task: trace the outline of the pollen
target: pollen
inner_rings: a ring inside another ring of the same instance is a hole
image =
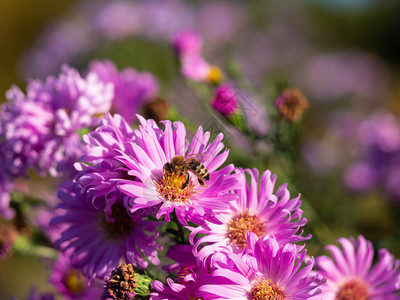
[[[251,300],[282,300],[286,299],[286,297],[283,289],[278,286],[277,284],[270,280],[266,280],[265,278],[255,284],[251,290],[250,293]]]
[[[190,179],[189,183],[185,186],[187,179],[186,175],[178,175],[174,173],[168,174],[164,172],[163,176],[159,182],[155,182],[157,187],[157,190],[164,200],[164,201],[177,202],[187,202],[190,198],[194,192],[194,185]]]
[[[232,243],[239,247],[243,249],[247,247],[246,236],[246,232],[249,231],[256,234],[260,238],[265,235],[265,231],[263,222],[259,218],[255,216],[250,216],[247,211],[240,214],[233,218],[228,225],[228,236]]]
[[[84,289],[87,283],[86,279],[85,278],[78,270],[72,269],[67,272],[65,279],[65,286],[67,287],[68,291],[74,295],[79,295]]]
[[[112,206],[112,213],[109,219],[107,219],[104,214],[101,224],[103,228],[106,232],[108,239],[120,239],[125,237],[133,229],[134,223],[131,218],[128,214],[126,209],[122,203],[119,201]],[[114,220],[112,221],[108,220],[110,219]]]
[[[370,299],[370,294],[368,290],[368,286],[365,283],[358,279],[353,279],[346,282],[340,286],[339,290],[336,295],[335,300],[365,300]]]

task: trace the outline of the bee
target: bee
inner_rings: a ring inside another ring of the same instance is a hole
[[[167,174],[175,174],[179,176],[186,176],[186,180],[181,187],[182,190],[189,184],[190,180],[190,174],[187,172],[190,171],[197,176],[199,184],[205,187],[204,180],[209,180],[209,173],[205,166],[198,160],[193,157],[187,158],[183,156],[176,156],[171,159],[171,161],[166,163],[163,168]]]

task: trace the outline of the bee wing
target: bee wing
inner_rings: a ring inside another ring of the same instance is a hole
[[[203,163],[207,161],[208,160],[210,156],[209,153],[197,153],[193,154],[190,154],[186,156],[186,159],[194,158]]]

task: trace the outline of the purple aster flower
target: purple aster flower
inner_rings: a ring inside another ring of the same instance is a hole
[[[82,190],[86,192],[86,197],[91,199],[94,203],[98,197],[107,199],[105,210],[106,214],[110,215],[112,206],[122,194],[117,187],[117,182],[115,179],[119,178],[134,179],[134,177],[128,175],[123,169],[124,165],[115,158],[120,155],[120,151],[126,151],[125,142],[126,139],[134,141],[135,139],[134,132],[127,122],[119,115],[112,116],[107,113],[107,118],[102,120],[102,125],[95,130],[82,137],[87,146],[86,152],[81,158],[81,162],[74,164],[78,172],[76,179],[79,183]]]
[[[221,153],[224,147],[222,140],[224,135],[220,134],[209,144],[210,133],[204,131],[200,126],[190,144],[186,139],[187,135],[184,125],[180,122],[176,122],[172,125],[170,121],[163,121],[164,130],[160,129],[153,120],[146,120],[139,116],[140,124],[139,129],[135,131],[135,140],[129,139],[125,140],[125,151],[116,158],[124,164],[128,175],[134,176],[135,180],[120,179],[118,188],[130,198],[126,201],[132,213],[139,210],[158,206],[157,219],[165,215],[165,221],[170,221],[170,214],[174,212],[181,223],[186,225],[188,220],[198,224],[204,224],[204,221],[218,222],[214,216],[215,212],[229,208],[228,202],[237,198],[230,191],[238,184],[237,175],[231,173],[234,167],[230,165],[218,170],[229,154],[227,149]],[[195,175],[196,169],[201,170],[205,184]],[[179,163],[171,163],[174,157]],[[192,159],[192,168],[187,163]],[[181,171],[182,165],[185,171]]]
[[[384,300],[399,299],[398,294],[400,290],[400,274],[399,269],[400,261],[395,259],[386,249],[379,249],[379,259],[373,267],[374,250],[372,243],[366,240],[363,236],[359,236],[357,242],[353,239],[340,238],[339,241],[342,246],[343,250],[336,246],[330,245],[326,247],[332,254],[333,259],[326,256],[321,256],[316,259],[316,268],[319,273],[327,278],[326,284],[321,287],[323,299],[330,300],[365,300],[369,299]]]
[[[249,232],[247,235],[248,253],[242,256],[232,253],[225,253],[227,260],[226,262],[221,259],[215,262],[216,270],[213,271],[208,279],[209,284],[203,285],[199,288],[199,296],[205,299],[226,299],[235,300],[250,299],[254,300],[263,299],[309,299],[317,295],[322,291],[318,287],[324,282],[310,274],[313,264],[313,260],[305,260],[306,250],[298,253],[295,245],[290,244],[280,247],[276,240],[267,236],[262,239],[258,239],[257,235]],[[301,268],[304,261],[305,266]]]
[[[127,38],[144,30],[146,19],[140,6],[137,2],[127,1],[111,1],[113,2],[104,3],[95,16],[93,22],[94,27],[106,37],[112,40]]]
[[[195,55],[191,56],[186,56],[181,58],[181,71],[183,76],[189,79],[196,81],[205,81],[208,79],[211,72],[212,68],[208,62],[201,56]]]
[[[4,105],[1,112],[0,137],[2,141],[1,150],[7,162],[12,165],[7,166],[7,171],[15,176],[24,176],[30,167],[34,167],[39,174],[49,173],[54,176],[62,175],[64,169],[71,169],[72,164],[82,153],[82,146],[78,131],[83,128],[95,125],[98,122],[96,116],[106,113],[110,108],[113,95],[112,85],[104,85],[93,72],[83,79],[76,70],[64,66],[59,77],[48,77],[45,82],[37,80],[29,82],[25,96],[17,87],[13,87],[7,94],[8,101]]]
[[[205,236],[198,239],[194,246],[196,250],[201,243],[207,243],[196,255],[197,259],[203,261],[211,254],[220,251],[223,249],[228,249],[236,253],[241,253],[248,247],[246,239],[246,232],[249,231],[253,233],[260,239],[267,235],[274,237],[279,245],[283,247],[287,243],[291,243],[302,242],[311,238],[311,235],[306,236],[302,236],[303,231],[301,228],[306,225],[307,221],[302,215],[300,195],[290,200],[290,194],[287,188],[287,184],[280,186],[274,194],[276,178],[269,170],[264,172],[258,184],[259,176],[257,169],[250,170],[246,168],[246,172],[251,176],[250,185],[247,184],[245,173],[242,169],[235,170],[240,177],[240,185],[234,193],[238,196],[237,200],[229,202],[230,209],[221,213],[217,216],[222,224],[215,224],[207,223],[209,230],[199,227],[195,228],[189,227],[192,231],[190,237],[192,243],[196,234],[205,234]]]
[[[216,88],[215,91],[214,97],[211,103],[214,109],[220,113],[222,115],[228,117],[232,115],[239,109],[238,100],[236,97],[236,93],[233,89],[233,88],[228,85],[223,85]]]
[[[120,72],[117,69],[111,61],[93,61],[90,66],[90,71],[96,73],[101,81],[105,83],[112,83],[114,87],[114,98],[112,104],[112,110],[116,113],[121,114],[130,124],[134,120],[135,114],[149,101],[155,98],[158,92],[158,83],[156,79],[152,74],[145,72],[140,73],[131,68],[127,68]]]
[[[196,32],[192,31],[182,31],[175,35],[172,42],[174,49],[177,53],[179,57],[194,56],[200,56],[202,51],[203,41],[202,39]]]
[[[59,197],[62,202],[58,207],[65,212],[52,219],[52,224],[67,224],[68,228],[63,232],[61,237],[57,242],[64,252],[71,251],[70,257],[74,267],[82,271],[84,275],[91,279],[95,277],[102,278],[118,265],[122,259],[142,268],[146,268],[148,264],[147,260],[154,264],[159,264],[157,253],[162,247],[156,244],[155,239],[158,234],[155,230],[159,222],[142,219],[142,216],[128,213],[121,199],[117,199],[112,206],[110,215],[104,213],[105,199],[98,197],[93,204],[86,194],[81,192],[80,186],[75,182],[64,182],[59,191]]]
[[[99,299],[103,292],[102,285],[100,281],[96,280],[88,284],[88,279],[78,270],[72,267],[71,264],[70,259],[62,254],[60,254],[52,269],[49,281],[55,286],[59,293],[68,299]]]

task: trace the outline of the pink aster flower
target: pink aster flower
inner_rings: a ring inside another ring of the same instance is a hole
[[[0,115],[0,136],[2,156],[6,158],[8,165],[7,170],[15,176],[24,176],[29,168],[33,167],[38,173],[43,174],[49,173],[53,176],[59,176],[71,169],[72,164],[82,153],[83,149],[78,131],[84,128],[96,125],[98,121],[97,116],[106,113],[110,108],[113,95],[112,85],[105,84],[99,80],[96,74],[92,73],[83,78],[75,69],[64,66],[58,77],[49,76],[45,81],[34,80],[29,83],[26,89],[26,95],[16,87],[12,87],[7,93],[7,102],[3,105]]]
[[[310,274],[313,264],[312,260],[305,260],[306,250],[298,253],[295,245],[290,244],[280,247],[276,240],[267,236],[261,240],[253,233],[247,233],[247,243],[249,248],[248,253],[243,256],[232,253],[225,253],[227,256],[227,261],[220,260],[215,262],[216,270],[213,271],[208,279],[209,284],[203,285],[199,288],[199,296],[205,299],[225,299],[236,300],[249,299],[253,300],[264,299],[285,299],[289,300],[300,299],[309,299],[317,295],[321,292],[318,288],[323,282],[314,276]],[[304,261],[305,266],[301,268]]]
[[[181,69],[182,75],[188,78],[189,79],[196,81],[206,81],[208,78],[212,69],[210,68],[212,68],[208,62],[203,58],[203,57],[195,55],[197,56],[186,56],[182,58],[181,59]]]
[[[203,41],[199,34],[193,31],[181,31],[175,35],[172,42],[174,49],[180,57],[193,56],[197,56],[201,55],[203,43]]]
[[[236,92],[228,85],[223,85],[218,87],[215,91],[215,95],[211,103],[211,104],[216,111],[217,111],[222,115],[228,117],[232,115],[237,111],[239,107],[238,100],[236,96]]]
[[[118,189],[116,179],[129,178],[134,179],[125,171],[121,169],[125,166],[115,158],[122,152],[126,151],[125,146],[125,140],[135,140],[134,133],[132,129],[126,121],[119,114],[112,117],[108,113],[106,119],[102,119],[102,124],[94,131],[84,136],[83,139],[86,145],[86,151],[79,161],[75,166],[78,172],[75,178],[79,184],[82,190],[86,193],[86,197],[94,203],[98,197],[107,199],[105,207],[105,211],[109,216],[111,213],[111,206],[120,198],[122,194]]]
[[[207,221],[207,226],[211,229],[189,227],[192,231],[190,238],[192,243],[196,234],[205,234],[205,236],[197,240],[195,244],[195,250],[203,243],[207,243],[196,255],[201,262],[209,255],[224,249],[228,249],[236,253],[241,253],[247,247],[246,232],[249,231],[253,233],[260,239],[267,235],[274,237],[279,245],[283,247],[287,243],[303,242],[312,236],[302,236],[303,231],[302,227],[306,225],[307,220],[302,215],[300,195],[290,200],[290,194],[287,188],[287,184],[280,186],[274,194],[276,176],[268,170],[263,173],[258,183],[259,175],[257,168],[252,170],[248,169],[244,170],[250,175],[250,185],[247,184],[245,173],[242,169],[235,170],[240,177],[240,184],[235,193],[238,197],[237,200],[229,202],[230,209],[221,213],[217,216],[222,224],[212,224]]]
[[[395,259],[386,249],[379,249],[379,259],[373,267],[374,251],[372,243],[366,240],[363,236],[359,236],[357,242],[353,239],[340,238],[339,241],[342,246],[343,250],[333,245],[325,247],[332,253],[333,259],[326,256],[321,256],[316,259],[316,268],[319,273],[327,278],[326,284],[321,287],[322,291],[322,296],[324,300],[365,300],[369,299],[380,300],[384,300],[399,299],[398,294],[400,290],[400,273],[399,269],[400,261]]]
[[[154,242],[157,235],[156,229],[158,222],[142,219],[142,216],[128,213],[121,198],[112,205],[110,215],[104,213],[105,199],[98,197],[94,203],[81,192],[80,187],[76,182],[66,182],[60,187],[59,197],[62,202],[58,207],[64,212],[52,219],[51,224],[65,224],[69,227],[63,232],[57,243],[64,252],[71,251],[70,257],[74,268],[81,270],[90,280],[95,277],[102,278],[118,265],[121,259],[141,268],[146,268],[148,264],[147,260],[154,264],[159,264],[157,253],[162,247]]]
[[[236,199],[236,195],[229,192],[235,188],[238,181],[235,174],[231,174],[234,167],[230,165],[218,170],[228,156],[228,150],[221,152],[224,147],[222,141],[223,135],[219,134],[213,141],[209,143],[210,133],[203,131],[202,126],[198,129],[191,142],[188,142],[185,127],[181,122],[176,122],[172,125],[170,121],[163,121],[164,130],[160,129],[153,120],[146,120],[139,116],[140,124],[139,129],[135,131],[135,140],[125,140],[125,150],[117,159],[124,164],[128,175],[133,176],[136,180],[129,180],[123,179],[119,180],[119,189],[129,197],[127,203],[132,213],[138,210],[158,206],[157,218],[165,217],[165,221],[170,221],[170,214],[174,212],[181,223],[186,225],[188,220],[198,224],[204,224],[204,221],[218,222],[215,218],[215,213],[229,208],[228,202]],[[197,169],[203,171],[203,185],[195,173],[194,167],[187,172],[180,172],[181,167],[174,168],[179,165],[166,167],[166,163],[171,163],[172,158],[180,156],[187,162],[190,158],[195,158],[199,164],[195,163]]]
[[[131,68],[127,68],[119,72],[114,64],[110,61],[95,61],[90,64],[90,71],[96,73],[101,81],[105,83],[112,83],[114,88],[114,96],[112,104],[112,111],[122,115],[130,124],[134,120],[135,116],[146,103],[156,97],[158,92],[158,83],[155,77],[151,73],[145,72],[139,72]]]
[[[88,279],[78,270],[72,267],[71,264],[70,259],[62,254],[60,254],[52,269],[51,274],[49,279],[50,283],[54,285],[60,294],[64,296],[67,299],[79,299],[83,300],[88,299],[99,299],[103,292],[102,285],[102,281],[96,280],[88,285]]]

